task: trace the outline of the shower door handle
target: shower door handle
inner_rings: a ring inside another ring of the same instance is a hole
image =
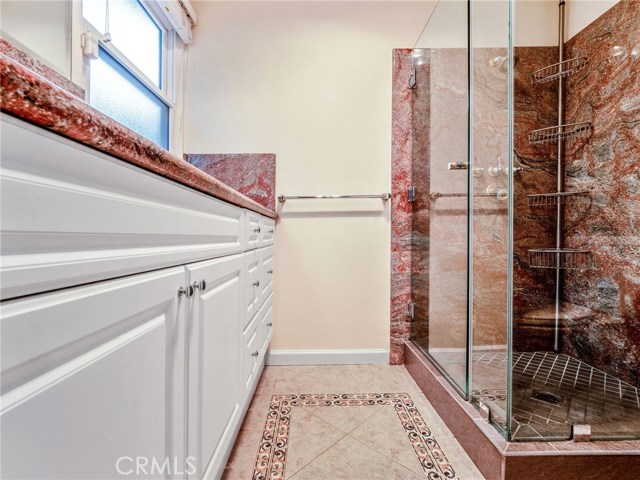
[[[469,162],[449,162],[448,165],[448,170],[468,170],[469,168]]]

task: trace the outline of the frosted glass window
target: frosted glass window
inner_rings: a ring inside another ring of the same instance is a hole
[[[104,49],[100,47],[100,58],[91,62],[90,87],[90,104],[97,109],[166,149],[168,148],[169,107],[140,81],[127,70]]]
[[[161,88],[162,78],[162,31],[139,2],[135,0],[109,0],[109,30],[112,44],[133,64],[157,86]],[[107,0],[83,0],[83,15],[100,33],[105,34],[105,24]]]

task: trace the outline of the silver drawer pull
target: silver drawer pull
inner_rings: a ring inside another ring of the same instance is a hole
[[[273,234],[274,233],[274,229],[270,229],[269,228],[268,233]]]
[[[258,227],[253,230],[255,234],[256,233],[260,233],[261,231],[260,227]]]
[[[254,287],[258,287],[260,286],[260,282],[258,281],[254,282],[253,285]]]
[[[270,322],[265,325],[269,327],[270,327],[274,324],[271,322]]]
[[[259,354],[259,352],[257,351],[252,352],[252,357],[257,357]]]
[[[191,298],[194,294],[194,289],[193,285],[189,285],[186,287],[180,287],[178,290],[178,297],[180,297],[184,296],[187,298]]]
[[[273,274],[273,270],[271,269],[266,272],[269,274]]]

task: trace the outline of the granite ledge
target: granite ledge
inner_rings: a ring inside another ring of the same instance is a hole
[[[26,68],[4,54],[0,54],[0,105],[3,112],[59,134],[132,164],[224,201],[254,211],[271,218],[277,218],[277,213],[250,199],[202,171],[91,107],[83,101],[58,87],[36,73]]]

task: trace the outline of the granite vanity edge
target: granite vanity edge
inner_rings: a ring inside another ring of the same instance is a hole
[[[276,212],[261,205],[174,155],[91,107],[83,101],[69,93],[0,52],[0,105],[1,111],[61,135],[127,162],[219,199],[256,212],[271,218],[277,218]]]
[[[15,45],[7,39],[0,36],[0,52],[30,70],[40,75],[62,89],[83,100],[85,99],[85,90],[81,87],[73,82],[58,71],[42,62],[23,49]]]

